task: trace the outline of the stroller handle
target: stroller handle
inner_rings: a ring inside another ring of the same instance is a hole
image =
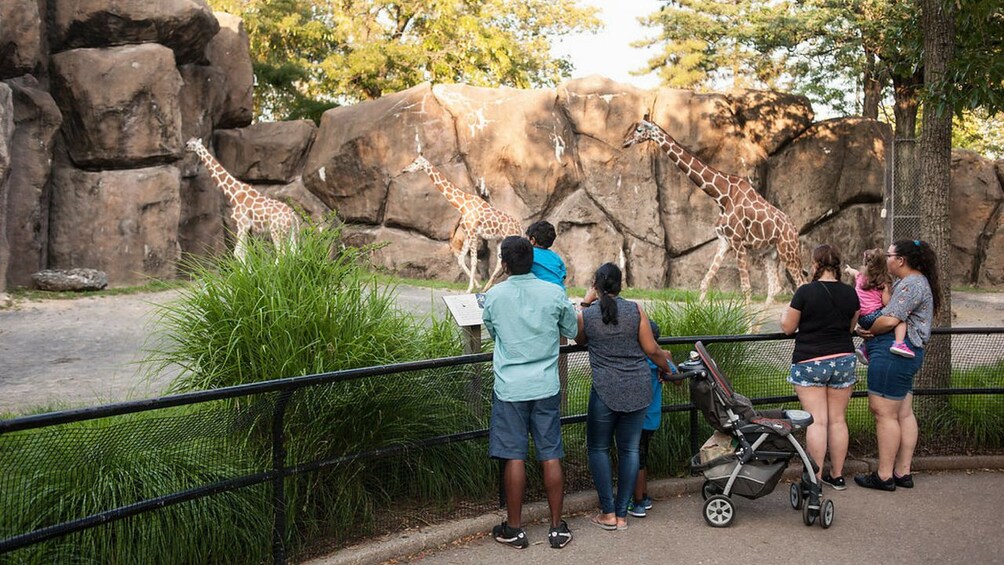
[[[679,382],[690,378],[699,377],[707,377],[707,371],[703,367],[699,369],[684,370],[681,365],[681,370],[677,373],[664,377],[663,381],[672,382]]]

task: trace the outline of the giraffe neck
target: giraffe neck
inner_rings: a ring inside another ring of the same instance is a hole
[[[658,136],[653,138],[670,159],[683,172],[703,191],[721,204],[728,196],[727,191],[727,175],[705,164],[692,153],[686,149],[667,133],[659,127]],[[726,183],[723,187],[715,186],[715,180],[720,177]]]
[[[440,173],[429,164],[424,168],[434,185],[444,196],[450,204],[459,210],[469,201],[470,196],[458,188],[449,181]]]
[[[198,155],[216,183],[224,192],[232,204],[236,204],[235,198],[239,187],[243,186],[244,184],[231,175],[208,151],[205,147],[200,147],[196,150]]]

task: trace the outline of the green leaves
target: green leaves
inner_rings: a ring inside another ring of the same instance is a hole
[[[407,0],[394,2],[385,0],[350,0],[339,2],[327,0],[209,0],[214,9],[228,11],[243,17],[251,40],[251,51],[258,83],[256,91],[256,114],[276,119],[304,116],[318,120],[324,109],[340,103],[354,103],[411,87],[425,81],[525,88],[554,85],[570,73],[569,62],[550,56],[550,39],[568,33],[598,29],[595,8],[580,8],[575,0]]]

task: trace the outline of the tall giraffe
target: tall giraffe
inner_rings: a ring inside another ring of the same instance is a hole
[[[720,211],[714,229],[719,241],[719,246],[708,271],[700,284],[700,299],[704,300],[709,285],[719,269],[726,253],[731,249],[736,255],[742,290],[747,304],[752,299],[748,267],[748,251],[774,247],[778,255],[768,254],[768,287],[766,304],[770,305],[779,289],[777,260],[779,256],[797,286],[804,283],[801,261],[801,248],[796,228],[785,213],[765,200],[746,179],[720,172],[702,162],[647,117],[633,125],[624,138],[623,147],[650,140],[657,144],[687,177],[703,191],[715,200]]]
[[[468,293],[474,289],[477,263],[477,243],[481,238],[487,242],[501,239],[512,235],[523,236],[523,229],[519,222],[511,216],[493,207],[482,199],[461,190],[449,181],[423,156],[420,155],[402,171],[408,173],[424,170],[438,190],[442,193],[449,203],[461,213],[461,222],[451,241],[451,248],[455,250],[456,243],[463,237],[463,244],[457,256],[458,263],[469,279]],[[488,290],[501,270],[501,245],[497,250],[497,264],[483,290]],[[465,261],[465,257],[469,252],[469,266]]]
[[[297,234],[300,226],[299,217],[291,207],[284,203],[269,197],[245,183],[241,182],[228,173],[210,153],[199,138],[192,138],[186,144],[186,149],[195,153],[201,160],[210,174],[212,179],[228,198],[232,207],[231,216],[236,225],[236,234],[237,240],[234,252],[239,259],[243,260],[245,256],[246,239],[249,233],[263,233],[268,232],[278,252],[285,250],[284,240],[289,240],[290,245],[295,246]]]

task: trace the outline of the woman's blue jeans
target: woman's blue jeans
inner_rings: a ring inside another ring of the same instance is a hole
[[[591,390],[587,414],[586,437],[589,466],[597,492],[601,509],[604,514],[613,513],[618,517],[626,517],[628,505],[631,499],[639,467],[639,444],[647,406],[633,412],[617,412],[612,410],[600,399],[595,390]],[[613,482],[610,449],[614,439],[616,440],[618,464],[618,484],[616,502],[613,493]]]

